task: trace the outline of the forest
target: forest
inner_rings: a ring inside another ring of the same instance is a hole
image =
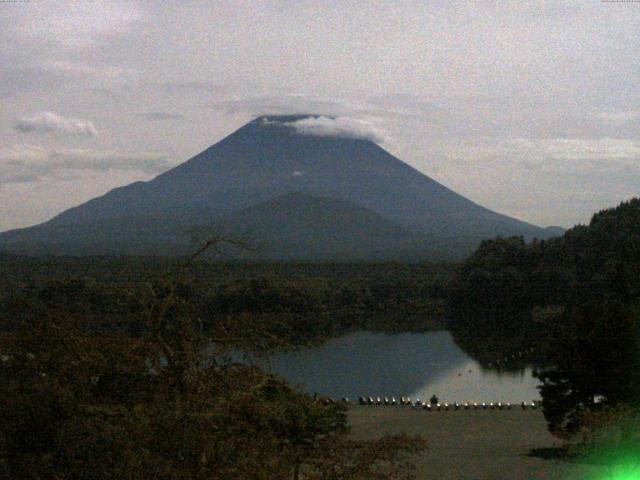
[[[542,383],[543,410],[551,431],[564,438],[574,438],[595,429],[602,422],[618,418],[618,433],[631,451],[640,452],[639,406],[640,402],[640,199],[636,198],[595,214],[588,225],[575,226],[560,237],[526,244],[521,237],[501,238],[484,241],[473,255],[458,269],[449,291],[450,327],[457,341],[485,365],[504,369],[517,368],[528,362],[536,365],[535,375]],[[512,358],[514,352],[524,352],[522,358],[497,364],[495,359]]]
[[[347,405],[314,399],[258,366],[235,363],[232,352],[240,350],[264,353],[315,344],[355,330],[396,332],[450,329],[457,343],[487,369],[516,370],[532,364],[541,383],[542,409],[551,432],[564,439],[583,438],[580,448],[591,449],[604,430],[615,427],[616,451],[639,452],[640,349],[640,200],[635,199],[594,215],[589,225],[575,226],[560,237],[526,243],[522,237],[487,239],[463,264],[218,262],[196,258],[106,257],[44,257],[0,256],[0,455],[0,478],[159,478],[295,478],[341,479],[412,478],[407,463],[412,454],[426,448],[426,439],[392,435],[368,442],[350,440],[345,417]]]
[[[320,401],[288,385],[284,380],[255,366],[235,362],[231,353],[240,350],[259,352],[295,348],[360,328],[394,331],[435,329],[444,326],[443,280],[451,275],[451,267],[444,265],[374,265],[222,264],[189,259],[111,258],[27,258],[6,255],[0,265],[0,478],[131,479],[231,479],[359,479],[412,478],[406,460],[427,446],[423,438],[394,435],[374,441],[354,441],[348,437],[344,404]]]
[[[287,346],[308,345],[352,331],[362,329],[391,332],[436,330],[446,328],[445,307],[446,285],[453,273],[453,266],[446,264],[411,264],[393,263],[367,264],[220,262],[192,261],[187,269],[181,268],[184,259],[137,257],[31,257],[6,256],[0,259],[0,315],[4,326],[8,317],[54,310],[81,313],[92,316],[94,324],[107,329],[140,328],[131,315],[139,312],[141,303],[163,294],[167,278],[175,278],[175,294],[191,305],[204,331],[209,331],[222,317],[236,322],[249,317],[251,322],[270,332]]]

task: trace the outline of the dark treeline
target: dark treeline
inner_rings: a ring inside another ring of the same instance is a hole
[[[309,344],[358,329],[385,331],[421,331],[445,328],[445,286],[453,270],[450,265],[362,264],[229,263],[203,262],[194,263],[177,278],[176,294],[193,306],[195,317],[206,332],[221,318],[239,322],[252,322],[270,331],[271,337],[289,346]],[[159,279],[176,273],[179,261],[157,258],[131,257],[45,258],[7,257],[0,260],[0,315],[25,315],[50,309],[79,312],[92,316],[96,325],[107,329],[125,326],[130,329],[140,328],[130,322],[130,314],[138,312],[141,303],[162,295],[165,287]]]
[[[484,364],[499,368],[509,368],[532,362],[537,365],[537,375],[542,382],[541,392],[544,402],[544,412],[552,431],[560,435],[573,435],[587,423],[586,418],[598,410],[637,406],[640,398],[640,200],[634,199],[615,208],[595,213],[589,225],[572,228],[561,237],[525,244],[522,238],[501,238],[483,242],[470,259],[459,269],[450,291],[451,327],[457,341]]]

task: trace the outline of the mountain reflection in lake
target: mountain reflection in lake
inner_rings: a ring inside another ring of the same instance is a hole
[[[273,354],[268,361],[269,367],[293,384],[302,386],[307,392],[339,398],[346,397],[354,399],[361,395],[372,396],[406,396],[428,398],[435,393],[441,401],[482,402],[500,401],[513,403],[538,399],[537,380],[532,377],[530,368],[519,374],[498,373],[484,370],[457,346],[448,332],[390,334],[359,332],[330,340],[320,346],[292,352]]]

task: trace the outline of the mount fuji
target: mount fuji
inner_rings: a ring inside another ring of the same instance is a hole
[[[256,243],[256,252],[225,252],[226,256],[289,260],[445,260],[460,259],[472,252],[481,240],[498,236],[521,235],[528,239],[554,236],[563,233],[558,227],[542,228],[489,210],[456,193],[398,159],[369,139],[335,135],[310,134],[295,128],[296,122],[315,117],[307,115],[259,117],[194,157],[146,182],[137,182],[121,187],[61,213],[45,223],[0,234],[0,250],[12,253],[72,255],[181,255],[193,249],[192,231],[212,231],[229,236],[240,236]]]

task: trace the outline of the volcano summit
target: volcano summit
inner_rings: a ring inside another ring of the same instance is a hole
[[[545,238],[560,233],[554,229],[544,229],[489,210],[467,199],[414,169],[380,147],[371,139],[345,135],[339,131],[327,134],[295,128],[297,123],[317,116],[261,116],[189,160],[147,182],[135,182],[63,212],[45,223],[0,234],[0,250],[14,253],[79,255],[96,254],[178,255],[194,248],[189,232],[208,230],[255,241],[258,258],[309,260],[386,260],[459,259],[470,253],[481,240],[499,235]]]

